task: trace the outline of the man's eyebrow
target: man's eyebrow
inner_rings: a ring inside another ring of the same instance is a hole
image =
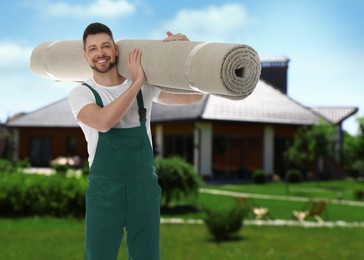
[[[110,42],[104,42],[100,45],[102,46],[107,45],[112,45],[112,43]],[[96,44],[92,44],[88,46],[87,49],[94,48],[92,47],[97,47],[97,45]]]
[[[92,44],[92,45],[87,46],[87,49],[89,49],[93,47],[96,47],[96,44]]]

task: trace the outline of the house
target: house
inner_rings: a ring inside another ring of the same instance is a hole
[[[264,169],[266,173],[271,174],[275,173],[283,176],[286,170],[282,154],[286,149],[287,140],[291,139],[298,128],[307,125],[312,125],[324,120],[337,125],[339,147],[341,143],[342,130],[341,124],[346,119],[357,112],[358,107],[323,107],[313,108],[307,107],[294,100],[287,95],[287,76],[289,59],[283,57],[267,57],[262,59],[262,74],[257,86],[253,93],[245,99],[240,101],[234,101],[215,96],[206,94],[200,102],[192,105],[173,107],[154,103],[152,111],[152,129],[154,149],[156,156],[166,157],[172,155],[180,155],[192,163],[204,178],[223,179],[237,178],[242,179],[249,179],[252,172],[256,169]],[[78,155],[85,161],[87,157],[86,144],[83,134],[71,112],[66,98],[8,122],[6,126],[12,130],[15,147],[13,154],[14,159],[20,159],[29,158],[32,165],[43,167],[48,166],[50,161],[58,156],[71,156]]]

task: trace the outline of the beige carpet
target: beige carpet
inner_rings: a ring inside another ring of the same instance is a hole
[[[120,51],[117,67],[122,76],[130,78],[127,66],[127,55],[134,47],[142,50],[142,63],[148,83],[155,85],[168,92],[189,92],[199,91],[235,100],[240,100],[250,95],[256,86],[260,77],[261,67],[259,56],[252,47],[242,44],[208,43],[186,41],[164,42],[157,40],[124,40],[116,42]],[[30,64],[32,71],[38,75],[50,79],[64,81],[84,81],[92,75],[92,71],[82,56],[82,40],[47,42],[39,44],[32,52]]]

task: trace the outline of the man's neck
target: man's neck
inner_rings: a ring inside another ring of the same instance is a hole
[[[94,72],[93,77],[94,81],[98,84],[104,86],[114,86],[122,84],[125,80],[125,78],[119,74],[117,70],[116,69],[114,70],[110,70],[109,72],[105,73]]]

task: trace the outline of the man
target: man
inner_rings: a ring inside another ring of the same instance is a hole
[[[173,94],[164,92],[151,85],[145,84],[145,74],[140,62],[142,54],[139,50],[135,49],[129,53],[127,61],[131,79],[126,79],[118,73],[116,65],[119,52],[111,31],[108,27],[100,23],[92,23],[85,29],[83,37],[83,56],[93,70],[93,77],[72,90],[69,95],[69,101],[72,111],[84,133],[87,141],[89,157],[90,173],[86,198],[86,234],[85,259],[100,260],[116,260],[124,230],[126,230],[126,241],[128,257],[134,260],[155,260],[160,259],[159,239],[160,211],[160,201],[161,189],[155,172],[151,138],[150,123],[151,106],[153,101],[170,105],[180,105],[193,103],[201,100],[203,94]],[[186,36],[167,32],[167,38],[163,41],[188,40]]]

